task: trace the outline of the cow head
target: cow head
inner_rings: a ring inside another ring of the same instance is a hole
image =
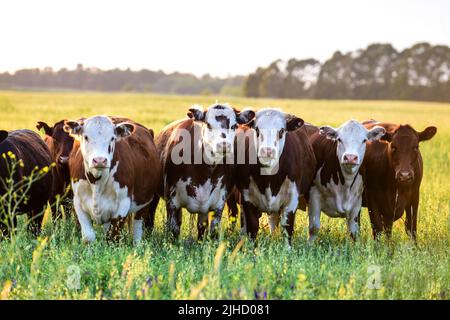
[[[61,166],[66,166],[68,163],[69,156],[73,146],[74,138],[69,135],[64,129],[64,120],[60,120],[62,121],[56,122],[51,128],[47,123],[39,121],[36,127],[39,130],[43,130],[46,136],[45,140],[50,150],[52,158],[54,162]]]
[[[336,141],[336,153],[341,167],[343,171],[349,174],[352,174],[358,171],[361,164],[364,158],[366,147],[366,141],[374,141],[380,139],[385,133],[385,128],[378,126],[376,126],[370,130],[366,129],[362,124],[354,120],[350,120],[345,123],[336,129],[329,126],[324,126],[320,128],[320,134],[324,135],[329,139]]]
[[[419,142],[429,140],[436,134],[437,128],[433,126],[428,127],[421,132],[417,132],[415,129],[408,125],[398,125],[400,126],[391,127],[387,132],[383,139],[389,142],[389,148],[388,146],[389,156],[393,165],[397,183],[404,184],[410,184],[415,178],[414,166],[417,162],[419,151]]]
[[[114,124],[111,119],[105,116],[95,116],[85,120],[73,121],[65,121],[64,130],[80,142],[80,149],[83,156],[85,169],[96,178],[101,177],[103,172],[111,167],[116,142],[132,134],[135,128],[133,124],[125,122]]]
[[[257,152],[257,156],[259,161],[262,166],[272,168],[277,165],[284,148],[286,136],[287,132],[295,130],[301,127],[305,122],[301,119],[292,115],[286,114],[279,110],[270,108],[266,108],[258,111],[254,119],[248,125],[255,130],[256,136],[255,144]]]
[[[255,115],[254,111],[248,109],[241,112],[238,111],[226,104],[212,104],[207,110],[203,110],[200,106],[192,106],[187,113],[188,117],[201,124],[201,141],[208,157],[215,159],[222,159],[227,154],[233,153],[235,136],[238,125],[248,123]]]
[[[2,143],[8,136],[8,132],[4,130],[0,130],[0,143]]]

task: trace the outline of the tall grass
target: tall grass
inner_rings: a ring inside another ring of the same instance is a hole
[[[405,234],[403,219],[395,223],[392,240],[373,241],[367,211],[363,209],[360,239],[354,244],[347,235],[345,221],[322,216],[322,225],[317,244],[307,245],[307,215],[301,211],[297,212],[292,250],[288,249],[280,231],[269,235],[266,216],[262,218],[257,245],[239,235],[239,223],[233,228],[224,214],[219,240],[197,242],[195,228],[188,214],[184,213],[180,240],[170,241],[165,229],[165,210],[162,202],[157,211],[155,229],[152,234],[145,234],[143,243],[136,247],[132,245],[131,236],[126,232],[118,243],[107,243],[101,227],[95,228],[98,236],[95,243],[85,246],[81,241],[79,228],[69,208],[60,220],[48,219],[38,240],[31,236],[20,220],[14,243],[8,240],[0,241],[0,297],[11,299],[49,298],[54,299],[233,299],[450,299],[449,228],[450,192],[448,186],[450,155],[450,104],[378,101],[332,101],[258,100],[219,97],[220,102],[229,102],[239,108],[246,106],[278,106],[301,117],[311,123],[337,125],[350,118],[361,120],[372,118],[411,124],[420,131],[427,125],[435,125],[439,128],[436,137],[420,146],[424,159],[424,177],[421,190],[418,227],[418,242],[416,246]],[[158,131],[170,121],[184,116],[189,104],[196,103],[207,105],[216,101],[208,97],[159,96],[136,94],[64,93],[25,93],[1,92],[0,97],[0,129],[33,128],[37,120],[53,121],[97,114],[116,114],[130,117]]]

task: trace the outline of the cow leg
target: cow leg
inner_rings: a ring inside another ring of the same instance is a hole
[[[353,209],[351,213],[347,217],[347,227],[351,237],[354,241],[356,240],[359,232],[359,227],[360,227],[359,223],[360,215],[360,207],[356,207],[358,208]]]
[[[198,240],[202,240],[204,238],[204,234],[208,223],[208,213],[205,214],[199,213],[198,214],[197,228],[198,234]]]
[[[387,237],[390,239],[392,235],[393,219],[394,217],[391,215],[383,215],[383,225],[384,231]]]
[[[407,205],[406,211],[406,215],[405,228],[408,235],[415,241],[417,241],[417,220],[418,216],[419,194],[419,190],[415,190],[412,196],[411,202]]]
[[[283,210],[281,217],[282,217],[281,222],[281,224],[288,237],[288,242],[289,248],[291,248],[292,242],[292,238],[294,229],[295,217],[295,212]]]
[[[252,240],[256,239],[257,234],[259,230],[259,218],[261,217],[261,213],[254,205],[249,202],[245,201],[243,201],[243,212],[245,216],[246,231],[250,236]]]
[[[231,228],[234,229],[237,219],[238,214],[238,210],[235,192],[232,192],[229,196],[226,202],[227,203],[228,211],[228,216],[229,220],[231,223]]]
[[[152,231],[154,226],[154,221],[157,207],[158,207],[159,202],[160,198],[159,196],[155,194],[149,206],[149,212],[143,216],[144,222],[144,227],[149,230]]]
[[[309,243],[313,243],[317,237],[317,235],[320,229],[320,216],[321,212],[320,195],[319,191],[313,186],[310,191],[310,197],[308,209],[309,225]]]
[[[41,214],[37,215],[33,212],[35,211],[30,211],[27,216],[28,216],[28,230],[35,236],[37,236],[40,232],[43,218],[44,212],[41,212]]]
[[[167,221],[168,229],[172,234],[174,238],[178,238],[179,234],[180,234],[182,218],[181,220],[181,208],[177,208],[170,200],[166,202],[167,217]]]
[[[370,197],[368,197],[368,206],[367,206],[369,214],[372,230],[372,232],[374,240],[378,240],[381,235],[383,230],[383,224],[380,212],[377,207],[375,201]]]
[[[119,238],[121,231],[122,231],[125,224],[125,222],[127,218],[122,218],[121,217],[117,218],[111,219],[111,222],[110,227],[107,234],[107,240],[110,241],[117,241]]]
[[[141,242],[144,228],[143,227],[145,223],[145,218],[147,217],[148,219],[150,205],[147,205],[136,213],[135,214],[133,220],[133,240],[135,244],[139,244]]]
[[[78,199],[74,198],[74,204],[75,212],[77,216],[81,229],[82,237],[82,241],[85,243],[93,242],[95,239],[95,233],[91,223],[89,215],[82,209]]]
[[[268,215],[269,224],[270,232],[272,235],[275,231],[277,226],[278,226],[280,219],[280,214],[283,214],[281,213],[273,213]]]
[[[221,220],[223,209],[224,208],[219,208],[214,211],[214,215],[212,221],[211,220],[210,231],[211,237],[216,238],[217,238],[218,234],[218,230],[220,227]]]
[[[245,216],[243,205],[241,203],[240,208],[240,215],[241,229],[240,231],[241,235],[246,235],[247,233],[247,228]]]

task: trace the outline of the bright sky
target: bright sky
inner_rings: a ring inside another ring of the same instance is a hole
[[[0,71],[13,71],[21,68],[50,66],[57,69],[64,67],[73,69],[77,63],[104,68],[123,68],[189,72],[199,75],[206,73],[222,76],[252,72],[259,66],[266,66],[275,59],[302,58],[314,57],[322,61],[328,58],[337,50],[345,52],[365,47],[372,42],[390,42],[399,50],[420,41],[450,45],[450,1],[444,0],[338,0],[292,1],[286,0],[188,0],[107,1],[93,0],[0,0]]]

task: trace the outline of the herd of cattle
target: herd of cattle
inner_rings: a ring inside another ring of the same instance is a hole
[[[97,116],[75,120],[62,120],[51,126],[39,121],[36,128],[45,132],[44,140],[36,133],[30,130],[0,131],[0,154],[13,154],[24,163],[13,176],[19,182],[32,173],[35,167],[51,167],[51,172],[34,183],[29,190],[27,201],[20,204],[19,211],[28,214],[39,227],[44,207],[71,186],[74,210],[79,221],[83,241],[90,242],[96,240],[92,222],[103,225],[109,237],[115,238],[129,218],[133,218],[132,231],[134,242],[141,241],[144,229],[152,230],[156,211],[160,198],[165,200],[167,215],[167,227],[175,237],[179,236],[182,219],[182,208],[198,215],[198,237],[202,238],[206,230],[212,235],[216,234],[225,205],[229,207],[230,215],[236,217],[240,205],[242,231],[256,239],[262,212],[267,212],[271,232],[280,224],[291,242],[294,226],[295,212],[299,209],[309,212],[309,240],[313,242],[319,232],[321,211],[331,217],[345,218],[350,235],[353,239],[358,235],[361,207],[367,207],[375,238],[384,231],[389,237],[394,222],[406,212],[405,229],[412,238],[416,239],[419,192],[423,169],[423,164],[418,142],[431,139],[436,133],[436,127],[429,127],[418,133],[412,126],[380,122],[371,120],[360,123],[354,120],[347,121],[338,128],[314,126],[291,114],[287,114],[278,109],[267,108],[256,111],[245,109],[240,112],[226,104],[215,104],[204,110],[196,105],[188,110],[188,117],[167,125],[156,138],[152,130],[130,119],[111,116]],[[1,157],[0,162],[0,173],[2,181],[8,177],[7,164],[11,157]],[[0,183],[0,195],[5,194],[5,183]],[[4,232],[6,226],[0,222]]]

